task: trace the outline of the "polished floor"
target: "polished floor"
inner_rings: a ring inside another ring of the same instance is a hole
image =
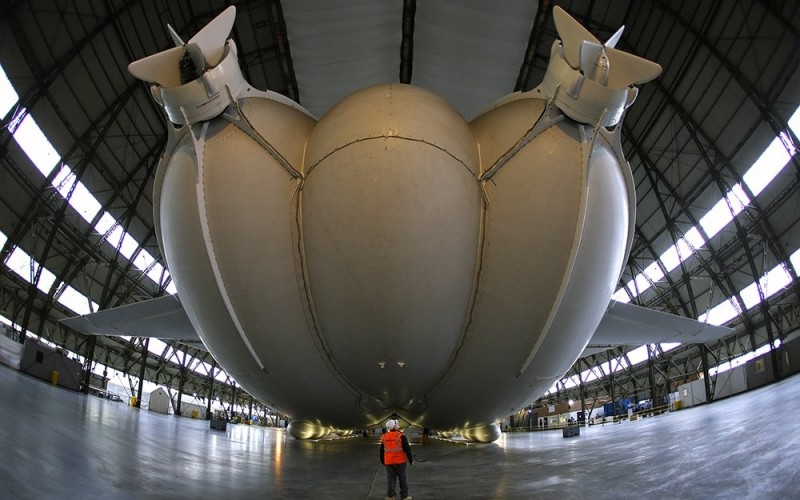
[[[210,430],[208,422],[153,413],[62,389],[0,365],[0,499],[137,499],[141,498],[310,499],[380,499],[385,495],[385,475],[377,459],[378,444],[365,438],[304,442],[294,440],[282,430],[229,424],[226,432]],[[417,499],[475,499],[736,498],[771,499],[800,498],[800,377],[796,377],[719,402],[647,419],[582,429],[581,437],[565,438],[558,432],[504,434],[498,442],[486,445],[458,445],[438,442],[412,446],[417,461],[409,470],[410,494]]]

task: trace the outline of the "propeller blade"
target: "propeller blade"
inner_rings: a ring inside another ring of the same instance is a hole
[[[563,9],[558,6],[554,6],[553,11],[553,15],[555,24],[564,49],[565,57],[570,66],[577,70],[580,66],[580,53],[582,42],[587,41],[602,45],[600,41],[573,18]]]
[[[660,75],[662,70],[661,66],[656,63],[629,53],[618,50],[613,48],[607,47],[606,52],[609,62],[610,69],[607,87],[612,88],[621,89],[631,85],[644,83],[653,79]]]
[[[624,24],[604,43],[604,46],[614,48],[620,39],[625,28]]]
[[[169,34],[176,46],[180,46],[185,45],[183,41],[174,29],[170,24],[167,24],[167,26]]]
[[[224,53],[226,41],[232,29],[234,23],[236,11],[235,6],[230,6],[212,20],[188,41],[189,44],[195,43],[200,47],[206,61],[207,67],[214,67],[222,60]]]
[[[149,82],[153,82],[163,87],[175,87],[181,85],[179,62],[184,49],[181,45],[146,57],[133,62],[128,65],[128,69],[131,74],[138,79]]]

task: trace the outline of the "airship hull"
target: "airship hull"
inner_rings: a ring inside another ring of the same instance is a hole
[[[297,251],[297,198],[299,185],[276,160],[242,129],[222,118],[194,136],[186,132],[178,141],[174,152],[165,156],[159,197],[160,241],[187,313],[200,337],[222,367],[249,392],[278,410],[291,415],[308,415],[322,404],[332,408],[328,423],[340,425],[363,418],[363,410],[358,410],[358,392],[338,381],[333,365],[320,351],[307,307],[300,260]],[[252,116],[253,125],[263,130],[267,128],[294,129],[295,134],[286,134],[285,141],[275,140],[287,160],[295,162],[301,158],[305,140],[297,139],[314,123],[308,117],[284,105],[260,97],[243,101],[242,112]]]
[[[528,404],[560,378],[585,348],[604,315],[632,241],[635,201],[632,177],[620,147],[621,120],[638,93],[634,85],[658,76],[659,65],[612,48],[620,34],[603,44],[557,6],[552,10],[559,33],[543,83],[533,91],[506,96],[469,124],[441,98],[412,85],[386,84],[363,89],[341,100],[318,121],[297,104],[278,94],[252,90],[237,67],[235,42],[222,42],[233,26],[236,8],[230,7],[185,44],[131,63],[129,68],[136,77],[154,82],[153,95],[174,125],[154,183],[155,228],[188,321],[221,366],[251,394],[294,419],[290,432],[298,438],[316,438],[332,429],[373,425],[392,415],[419,426],[460,432],[469,439],[489,442],[498,436],[497,420]],[[204,64],[188,66],[185,58],[201,57]]]
[[[317,123],[297,110],[264,98],[246,98],[237,110],[245,119],[219,117],[175,140],[162,165],[159,190],[160,240],[189,318],[216,359],[245,389],[277,409],[305,421],[313,421],[325,407],[325,424],[340,427],[376,422],[392,413],[429,428],[467,428],[493,421],[526,404],[530,394],[547,389],[581,353],[603,315],[624,257],[630,208],[623,164],[604,138],[588,142],[585,126],[565,119],[549,123],[514,149],[536,123],[548,120],[547,101],[531,96],[501,105],[468,124],[448,105],[423,89],[395,84],[371,87],[348,97]]]
[[[470,428],[480,422],[491,422],[528,404],[531,393],[543,394],[578,358],[603,315],[626,254],[631,199],[629,166],[615,154],[607,139],[586,140],[592,129],[569,120],[562,120],[547,126],[509,157],[485,185],[489,209],[482,269],[473,321],[447,380],[429,393],[427,418],[436,421],[448,421],[453,428]],[[481,148],[484,172],[496,164],[540,120],[545,119],[547,102],[532,93],[485,113],[471,124]]]

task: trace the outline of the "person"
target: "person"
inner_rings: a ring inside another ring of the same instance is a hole
[[[389,419],[386,424],[387,432],[382,435],[380,449],[380,461],[386,467],[388,485],[387,496],[387,500],[395,499],[395,488],[397,480],[399,479],[400,491],[400,495],[403,500],[411,500],[408,491],[406,463],[407,460],[409,465],[413,464],[413,460],[410,446],[406,437],[399,430],[399,425],[398,421],[394,419]]]

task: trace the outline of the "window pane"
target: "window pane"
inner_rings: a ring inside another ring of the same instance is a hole
[[[14,138],[36,167],[44,176],[48,176],[52,170],[60,161],[60,157],[31,116],[27,114],[13,133]]]
[[[8,113],[16,104],[18,101],[18,95],[12,85],[2,67],[0,65],[0,118],[4,118]]]

